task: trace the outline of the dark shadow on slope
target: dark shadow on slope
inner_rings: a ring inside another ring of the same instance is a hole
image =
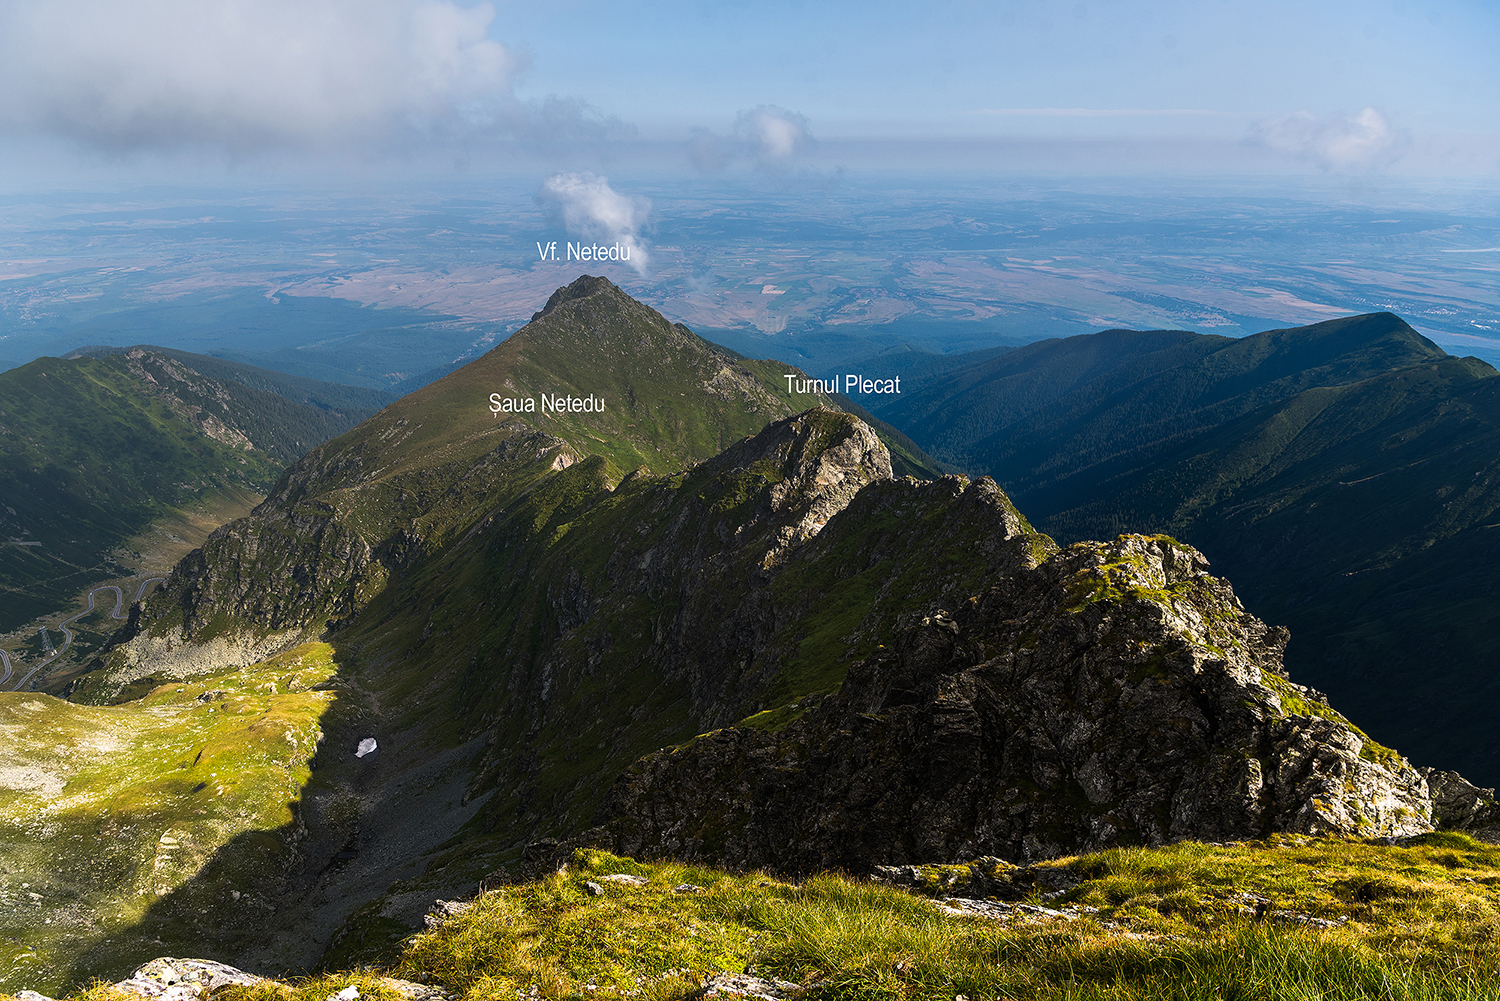
[[[804,695],[837,689],[849,665],[889,638],[899,621],[973,594],[993,548],[1021,530],[1023,522],[991,482],[892,480],[877,436],[845,414],[819,409],[776,424],[683,475],[631,477],[609,489],[602,458],[590,457],[549,475],[523,498],[513,497],[439,552],[411,564],[331,639],[337,651],[338,699],[323,717],[327,734],[293,825],[235,839],[194,879],[157,903],[131,932],[128,957],[117,943],[83,957],[73,976],[116,975],[154,954],[191,952],[269,972],[310,966],[331,945],[342,958],[356,951],[331,937],[354,911],[350,934],[370,944],[411,930],[435,897],[467,893],[512,850],[539,836],[575,833],[587,827],[614,778],[641,755],[758,712],[795,706]],[[293,871],[272,864],[290,846],[303,858]],[[380,744],[372,760],[352,756],[366,736]],[[255,872],[254,902],[233,880]]]
[[[323,736],[312,761],[309,781],[288,801],[293,820],[275,829],[245,831],[218,848],[196,874],[152,903],[140,920],[126,928],[108,929],[74,958],[59,989],[75,989],[96,977],[112,981],[124,978],[139,965],[158,956],[209,958],[268,975],[311,973],[352,910],[387,892],[395,884],[421,875],[427,864],[426,850],[447,841],[483,804],[483,799],[462,803],[472,760],[479,748],[474,743],[437,750],[421,746],[418,734],[392,732],[380,710],[378,697],[361,686],[349,658],[337,654],[338,673],[322,686],[337,693],[317,720]],[[386,921],[392,939],[411,933],[433,896],[394,909]],[[472,894],[478,880],[456,872],[435,894]],[[361,741],[374,738],[377,750],[356,757]]]

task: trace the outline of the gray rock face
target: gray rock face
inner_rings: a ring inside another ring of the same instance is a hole
[[[197,1001],[204,994],[211,994],[223,987],[232,985],[252,986],[265,979],[216,961],[197,959],[181,959],[164,957],[152,960],[136,969],[131,977],[114,985],[118,990],[156,1001]]]
[[[1456,772],[1423,767],[1418,769],[1426,779],[1431,799],[1434,823],[1443,828],[1472,832],[1489,840],[1500,834],[1500,806],[1497,802],[1494,789],[1476,787]]]
[[[980,589],[949,613],[926,616],[851,670],[841,691],[780,732],[728,727],[641,760],[612,792],[607,830],[617,850],[804,871],[835,866],[862,872],[875,863],[958,860],[987,855],[1020,861],[1128,844],[1157,844],[1184,838],[1231,841],[1279,831],[1395,837],[1431,829],[1426,781],[1403,758],[1375,744],[1309,691],[1289,682],[1280,662],[1287,635],[1246,613],[1226,583],[1206,573],[1202,555],[1165,537],[1125,536],[1111,543],[1081,543],[1037,564],[1027,535],[1010,539]]]
[[[693,997],[707,999],[750,999],[754,1001],[788,1001],[802,993],[806,989],[797,983],[747,974],[719,973],[708,977],[699,991]]]

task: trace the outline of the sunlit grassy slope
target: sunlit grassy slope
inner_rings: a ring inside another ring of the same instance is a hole
[[[828,874],[795,884],[770,876],[635,861],[583,850],[557,875],[484,892],[467,911],[379,956],[346,957],[375,965],[303,980],[229,989],[232,1001],[319,1001],[352,984],[367,998],[396,1001],[383,975],[431,983],[467,1001],[499,999],[687,998],[713,973],[749,971],[802,985],[808,999],[1163,999],[1493,998],[1500,994],[1500,850],[1459,835],[1438,833],[1401,847],[1297,837],[1223,846],[1187,842],[1163,848],[1118,850],[1049,862],[1014,873],[1019,892],[1004,894],[1013,903],[1033,905],[998,919],[956,915],[928,897],[964,896],[967,867],[937,866],[920,869],[928,884],[920,893]],[[645,877],[644,886],[608,880],[614,873]]]
[[[108,970],[234,931],[200,926],[210,909],[251,926],[262,924],[272,909],[261,897],[273,888],[287,859],[286,840],[321,735],[319,721],[333,695],[316,687],[334,675],[331,647],[310,643],[262,664],[160,688],[134,702],[108,707],[81,706],[38,694],[0,694],[0,987],[58,990],[74,968]],[[138,925],[148,908],[173,893],[175,915],[157,914],[148,928]],[[239,837],[242,850],[215,858],[216,850]]]

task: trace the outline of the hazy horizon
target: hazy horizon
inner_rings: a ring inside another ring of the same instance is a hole
[[[630,248],[630,260],[600,270],[684,323],[768,334],[915,320],[991,324],[1026,338],[1114,325],[1176,325],[1235,333],[1390,307],[1427,332],[1484,349],[1500,329],[1500,73],[1500,12],[1483,3],[1224,3],[670,4],[635,10],[593,1],[524,6],[430,0],[150,2],[125,8],[98,0],[8,0],[0,19],[0,364],[16,364],[84,335],[115,343],[172,303],[160,340],[201,343],[217,296],[310,297],[419,312],[417,341],[442,326],[444,336],[388,365],[391,382],[414,365],[466,357],[513,329],[568,275],[538,258],[541,247],[575,241]],[[239,352],[269,352],[283,322],[252,311],[238,317]],[[984,343],[971,327],[947,348]],[[341,312],[357,328],[380,321]]]

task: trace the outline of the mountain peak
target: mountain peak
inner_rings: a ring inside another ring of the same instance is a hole
[[[629,298],[627,294],[604,276],[592,276],[584,274],[566,286],[560,288],[554,292],[542,309],[531,317],[533,321],[552,312],[556,307],[566,302],[612,292],[621,297]]]

